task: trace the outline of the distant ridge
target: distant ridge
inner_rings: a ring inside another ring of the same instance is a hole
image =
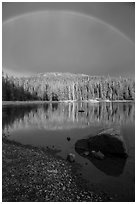
[[[31,76],[34,77],[39,76],[37,77],[41,76],[50,77],[55,76],[53,77],[58,76],[70,77],[83,76],[90,76],[88,75],[81,73],[83,74],[77,73],[76,75],[76,73],[62,72],[46,72],[42,73],[37,73]],[[31,77],[30,75],[29,77]]]
[[[17,78],[24,78],[39,77],[61,77],[65,76],[63,77],[68,77],[70,78],[83,76],[84,77],[91,77],[99,79],[100,78],[107,79],[105,78],[109,79],[107,78],[116,79],[121,79],[119,78],[126,79],[130,79],[134,80],[134,78],[130,77],[123,77],[119,76],[119,77],[107,75],[108,76],[104,75],[90,75],[82,73],[78,73],[64,72],[44,72],[32,74],[30,74],[27,76],[28,75],[22,76],[24,75],[19,76],[15,76],[10,73],[10,74],[3,69],[3,74],[4,76],[7,75],[10,77]]]

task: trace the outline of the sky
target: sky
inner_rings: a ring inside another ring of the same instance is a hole
[[[135,8],[134,3],[116,2],[118,3],[112,2],[111,3],[105,2],[97,3],[99,2],[44,2],[40,3],[36,2],[2,2],[2,18],[3,22],[2,29],[2,62],[3,70],[12,75],[21,76],[31,75],[36,73],[55,72],[61,72],[80,73],[92,75],[102,75],[134,77],[135,71]]]

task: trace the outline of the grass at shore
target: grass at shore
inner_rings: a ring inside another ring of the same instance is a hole
[[[102,192],[98,193],[91,191],[86,185],[82,179],[77,177],[73,172],[74,170],[72,164],[62,159],[51,152],[43,149],[30,146],[22,145],[18,143],[9,140],[3,137],[2,148],[3,146],[3,160],[2,158],[3,163],[2,192],[2,198],[3,202],[35,202],[33,201],[42,202],[46,202],[50,201],[55,202],[65,202],[70,201],[74,202],[79,201],[110,201],[110,197],[106,194]]]

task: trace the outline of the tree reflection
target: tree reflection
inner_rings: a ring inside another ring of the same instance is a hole
[[[130,122],[134,123],[135,113],[135,107],[134,103],[86,103],[83,102],[79,103],[47,103],[38,105],[8,106],[3,106],[2,125],[3,129],[8,127],[13,128],[17,128],[21,127],[25,128],[29,126],[41,128],[42,127],[46,129],[52,129],[75,128],[83,128],[92,125],[110,125],[126,123]],[[79,112],[79,110],[84,110],[84,112]]]

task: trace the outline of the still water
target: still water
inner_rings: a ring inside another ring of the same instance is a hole
[[[96,190],[101,189],[115,196],[115,201],[134,201],[135,177],[135,103],[125,103],[117,102],[109,103],[105,102],[97,103],[86,103],[53,103],[22,105],[3,106],[2,125],[4,132],[9,132],[9,139],[25,144],[30,144],[34,146],[42,146],[57,150],[59,155],[65,159],[70,152],[76,154],[76,162],[81,165],[78,171]],[[111,127],[115,127],[115,126],[120,128],[121,133],[128,152],[128,159],[114,158],[109,158],[102,160],[93,160],[88,157],[81,156],[75,149],[75,145],[77,141],[94,136],[102,130]],[[83,112],[79,112],[79,110],[84,110]]]

